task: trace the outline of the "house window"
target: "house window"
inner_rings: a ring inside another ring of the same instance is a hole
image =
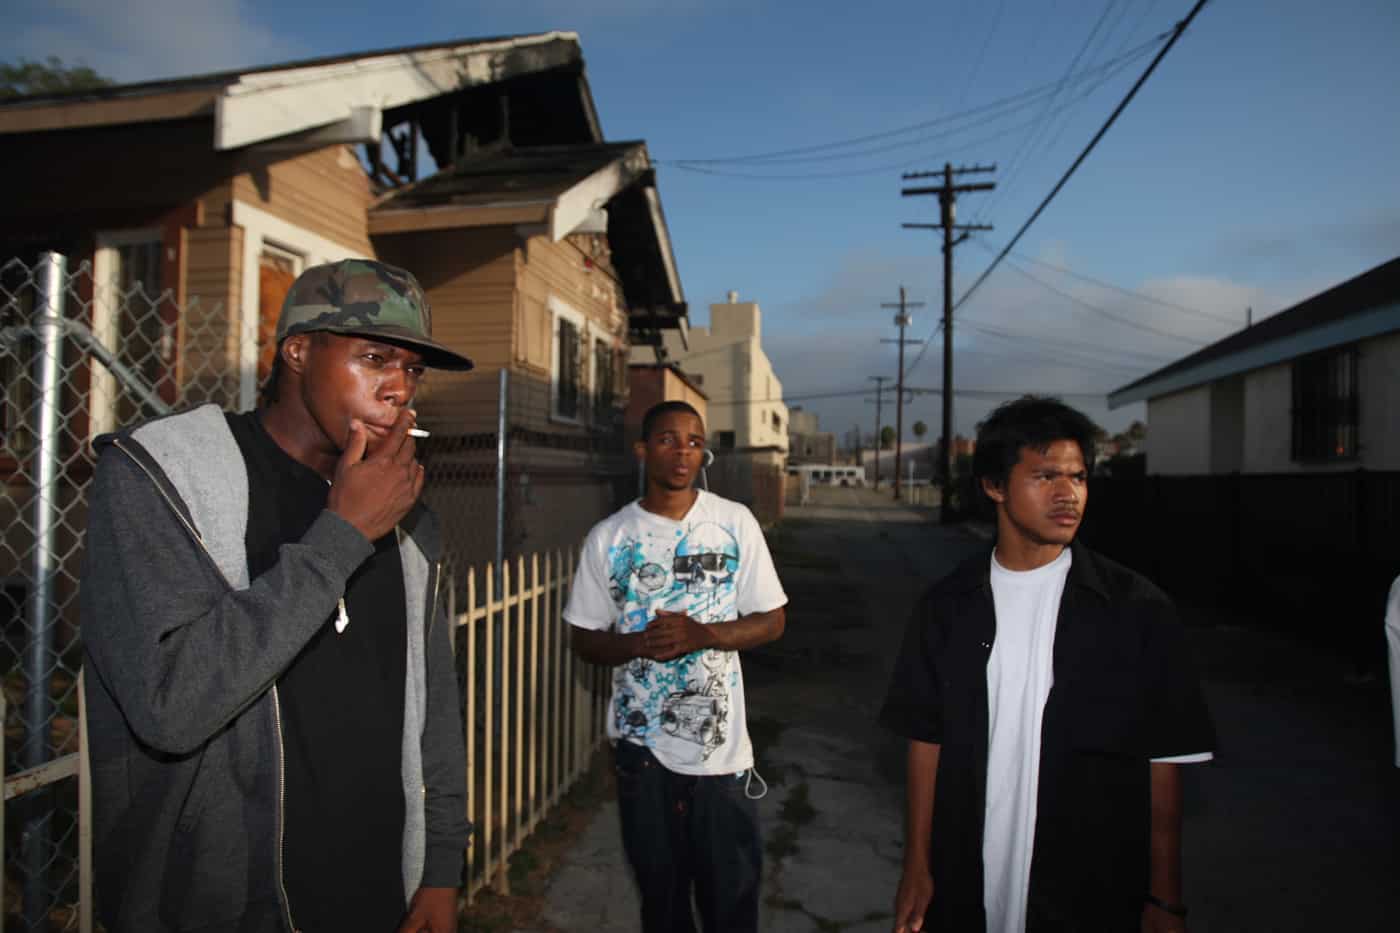
[[[144,387],[159,392],[172,371],[176,325],[173,309],[162,292],[162,244],[158,230],[99,235],[94,267],[95,295],[93,321],[94,334]],[[90,411],[92,435],[101,434],[141,418],[144,410],[135,387],[123,385],[100,364],[93,364]]]
[[[774,432],[781,433],[782,429],[782,422],[780,417],[775,411],[772,415],[772,425]]]
[[[35,315],[36,290],[26,267],[20,263],[12,263],[0,268],[0,383],[5,387],[0,404],[0,454],[17,457],[28,452],[34,442],[29,421],[35,397],[35,385],[33,379],[37,348],[36,338],[28,329]]]
[[[717,446],[722,449],[733,449],[736,444],[735,432],[732,430],[724,430],[717,432],[718,442]]]
[[[617,375],[616,358],[610,342],[598,338],[594,343],[593,373],[594,379],[594,422],[600,425],[608,425],[613,416],[616,397]]]
[[[551,298],[550,305],[553,316],[552,383],[552,416],[558,419],[577,423],[583,419],[581,400],[587,386],[587,371],[589,359],[587,353],[586,330],[583,315],[557,299]]]
[[[1358,355],[1354,347],[1341,350],[1317,354],[1294,361],[1292,368],[1292,458],[1296,461],[1329,461],[1354,459],[1358,452],[1358,423],[1359,419],[1357,363]]]

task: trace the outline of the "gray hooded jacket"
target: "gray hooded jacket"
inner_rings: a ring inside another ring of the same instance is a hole
[[[250,581],[244,540],[248,510],[248,478],[242,455],[221,410],[211,405],[144,424],[127,434],[99,439],[100,456],[92,488],[81,599],[94,804],[98,907],[111,933],[169,931],[293,931],[282,880],[283,752],[276,680],[335,609],[350,575],[372,552],[372,544],[339,516],[324,510],[301,540],[282,545],[276,566]],[[440,540],[434,518],[420,504],[398,526],[407,616],[407,668],[401,768],[406,805],[402,860],[406,901],[421,886],[459,886],[467,837],[464,743],[449,628],[438,597]]]

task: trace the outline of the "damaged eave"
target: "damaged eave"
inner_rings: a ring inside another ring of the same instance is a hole
[[[215,102],[215,148],[220,151],[238,148],[344,121],[358,108],[375,108],[381,112],[475,86],[499,83],[521,75],[581,64],[582,56],[577,35],[571,32],[552,32],[543,34],[375,56],[306,67],[247,74],[223,89]]]
[[[644,147],[637,146],[568,188],[555,201],[550,220],[550,237],[556,243],[594,218],[617,194],[637,181],[651,168]]]

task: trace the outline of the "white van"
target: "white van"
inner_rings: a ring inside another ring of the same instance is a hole
[[[788,475],[801,477],[805,473],[812,485],[850,487],[865,487],[865,472],[862,466],[836,466],[820,464],[789,465]]]

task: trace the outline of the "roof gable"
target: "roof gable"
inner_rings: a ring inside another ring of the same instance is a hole
[[[1108,398],[1110,409],[1156,397],[1376,335],[1400,330],[1400,258],[1396,258],[1316,295],[1114,391]]]
[[[557,71],[563,79],[563,96],[584,129],[572,138],[603,138],[583,73],[583,61],[577,33],[559,31],[512,37],[468,40],[377,51],[64,94],[15,98],[0,103],[0,135],[212,116],[214,120],[213,148],[227,150],[319,132],[310,142],[378,140],[384,113],[417,106],[468,90]],[[555,119],[568,117],[556,108]]]

